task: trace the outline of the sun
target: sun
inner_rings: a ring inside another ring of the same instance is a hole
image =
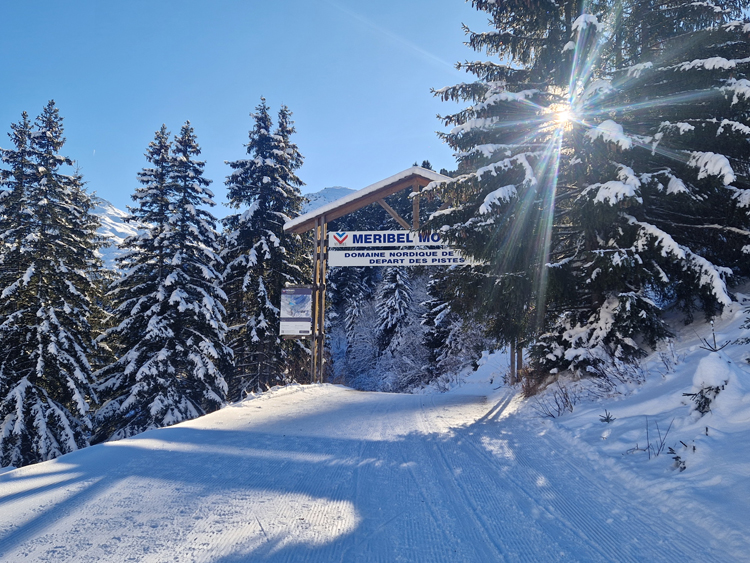
[[[560,103],[554,103],[547,107],[545,113],[546,113],[545,118],[549,124],[556,128],[566,130],[570,128],[577,117],[570,103]]]
[[[554,113],[554,121],[561,125],[565,125],[569,122],[574,120],[574,115],[573,111],[569,108],[565,108],[560,110],[559,110]]]

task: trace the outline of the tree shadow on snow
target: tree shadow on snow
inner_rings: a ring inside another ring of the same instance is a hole
[[[0,513],[27,502],[37,504],[37,512],[20,524],[0,532],[0,559],[18,558],[51,533],[48,544],[68,549],[47,554],[54,561],[77,560],[76,550],[101,559],[165,560],[230,562],[256,560],[281,561],[438,561],[567,560],[612,561],[613,552],[635,560],[658,552],[659,558],[695,555],[695,542],[671,543],[662,540],[669,528],[650,520],[620,528],[591,517],[604,495],[616,504],[609,511],[627,513],[630,500],[613,495],[603,484],[577,488],[572,502],[565,488],[588,477],[574,462],[555,460],[555,451],[542,451],[532,443],[538,434],[513,435],[502,417],[511,397],[483,406],[487,411],[472,424],[446,430],[433,426],[442,413],[478,405],[478,396],[398,396],[389,401],[361,401],[280,422],[276,419],[249,424],[246,430],[197,429],[186,425],[146,432],[132,439],[97,445],[62,457],[53,462],[0,475],[0,488],[11,491],[0,499]],[[365,415],[377,426],[364,441],[354,436],[353,416]],[[421,430],[402,434],[390,421],[409,415]],[[68,519],[57,533],[55,526],[62,518]],[[342,420],[340,430],[330,420]],[[243,408],[255,408],[252,401]]]

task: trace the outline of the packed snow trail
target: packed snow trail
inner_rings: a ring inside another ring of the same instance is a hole
[[[359,392],[336,385],[286,388],[177,426],[145,433],[134,438],[87,448],[55,460],[0,475],[0,561],[133,561],[158,562],[271,560],[276,561],[542,562],[551,561],[736,561],[738,552],[728,552],[706,532],[678,514],[668,513],[636,491],[629,491],[591,467],[574,449],[551,438],[540,421],[518,419],[511,412],[512,396],[463,393],[404,395]]]

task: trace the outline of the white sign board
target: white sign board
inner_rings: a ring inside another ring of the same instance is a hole
[[[308,287],[291,287],[282,289],[280,308],[280,330],[279,334],[282,336],[309,336],[312,332],[312,289]]]
[[[411,266],[443,266],[467,264],[472,264],[473,262],[461,256],[458,251],[445,248],[437,249],[387,250],[330,250],[328,254],[328,265],[332,267],[363,266],[392,266],[396,265]]]
[[[443,245],[444,241],[439,233],[431,233],[425,234],[409,231],[340,231],[329,233],[329,249],[350,248],[383,247],[428,246]]]

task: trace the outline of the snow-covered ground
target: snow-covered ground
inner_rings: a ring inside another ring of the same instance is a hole
[[[4,561],[251,561],[552,561],[750,561],[750,399],[750,365],[740,362],[748,347],[730,346],[718,354],[698,348],[705,324],[678,335],[671,362],[656,355],[644,365],[648,370],[663,366],[630,396],[576,404],[574,412],[555,419],[538,417],[533,401],[522,401],[515,390],[497,386],[506,365],[501,354],[490,356],[475,374],[449,392],[408,395],[360,392],[336,385],[295,386],[275,390],[191,422],[94,447],[0,475],[0,559]],[[681,393],[693,390],[693,381],[728,381],[707,415],[698,419]],[[674,418],[665,445],[684,448],[685,470],[680,472],[666,452],[648,459],[645,449],[645,415],[649,416],[652,444],[657,421],[662,433]],[[741,313],[736,309],[717,323],[718,341],[741,335]],[[605,407],[617,419],[610,423],[600,422]]]
[[[572,412],[547,423],[564,446],[578,449],[600,473],[607,474],[628,488],[641,490],[664,511],[701,526],[722,544],[732,556],[725,561],[750,561],[750,363],[750,342],[738,345],[737,340],[750,339],[750,330],[740,327],[749,315],[735,302],[715,324],[716,348],[728,344],[719,352],[709,351],[714,345],[711,326],[706,323],[688,325],[672,324],[679,329],[671,345],[667,344],[642,363],[647,381],[622,395],[577,404]],[[683,394],[694,394],[707,385],[721,389],[709,406],[710,412],[700,415],[692,398]],[[750,303],[749,296],[738,294],[745,307]],[[606,410],[614,420],[609,423],[603,422]]]

